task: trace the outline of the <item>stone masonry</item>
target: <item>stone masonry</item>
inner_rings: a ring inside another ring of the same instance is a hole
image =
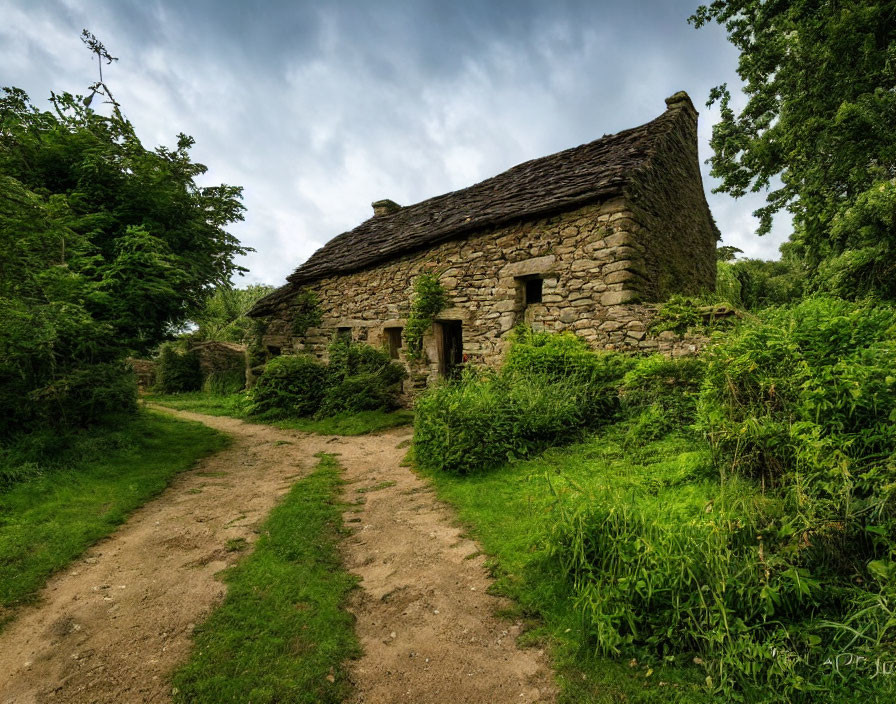
[[[475,364],[498,365],[508,344],[508,333],[521,322],[546,331],[571,331],[599,349],[688,354],[698,350],[701,340],[684,340],[669,332],[653,338],[647,332],[657,303],[674,293],[694,294],[714,288],[716,231],[704,198],[697,157],[696,130],[697,113],[684,93],[669,98],[666,114],[639,129],[647,135],[623,156],[639,148],[643,154],[619,171],[618,186],[603,188],[595,197],[544,213],[490,222],[429,244],[417,245],[359,267],[315,264],[315,256],[281,289],[264,301],[252,314],[268,318],[264,342],[273,353],[310,353],[325,359],[327,346],[337,333],[377,346],[392,346],[399,359],[406,362],[420,385],[438,376],[444,352],[442,326],[461,323],[463,360]],[[424,341],[425,360],[411,364],[401,348],[395,351],[396,330],[405,328],[415,280],[422,273],[437,275],[450,300]],[[314,291],[319,301],[323,323],[300,337],[292,334],[296,298],[304,290]],[[403,216],[395,203],[364,225],[373,233]],[[324,256],[342,238],[359,240],[365,233],[352,231],[321,250]],[[527,292],[527,282],[537,282],[537,295]],[[539,162],[529,162],[516,169],[536,168]],[[656,123],[656,137],[648,131]],[[571,149],[569,159],[580,158]]]

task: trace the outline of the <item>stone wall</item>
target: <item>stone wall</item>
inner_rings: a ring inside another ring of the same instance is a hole
[[[449,307],[440,313],[431,333],[424,338],[425,362],[408,364],[418,386],[439,375],[440,321],[461,321],[463,328],[463,354],[468,362],[497,366],[507,345],[507,334],[520,322],[551,331],[571,330],[597,348],[685,353],[696,351],[699,342],[647,337],[652,310],[641,303],[656,289],[650,285],[648,261],[650,235],[627,200],[618,198],[550,217],[520,223],[449,241],[360,272],[318,280],[308,286],[319,298],[323,321],[321,327],[309,329],[302,338],[291,333],[295,311],[285,304],[269,319],[264,341],[272,352],[308,352],[325,359],[328,343],[340,328],[348,328],[352,339],[378,346],[387,344],[386,328],[403,328],[409,312],[415,278],[423,272],[437,275],[448,293]],[[542,278],[542,302],[526,304],[524,296],[526,278]],[[693,281],[682,281],[681,290],[691,290]],[[398,358],[408,361],[400,349]]]
[[[190,350],[196,353],[199,359],[203,378],[207,378],[210,374],[235,371],[245,372],[247,364],[246,358],[247,346],[234,343],[215,341],[203,341],[190,343]]]
[[[682,93],[667,99],[669,109],[680,113],[673,130],[663,136],[647,165],[635,175],[627,193],[635,226],[651,234],[641,239],[644,245],[641,290],[645,300],[662,301],[674,293],[697,294],[715,290],[716,270],[716,246],[719,235],[704,196],[697,149],[697,113],[687,96]]]
[[[156,364],[153,360],[128,357],[125,361],[133,368],[136,377],[138,388],[143,390],[151,388],[155,384],[156,370]]]

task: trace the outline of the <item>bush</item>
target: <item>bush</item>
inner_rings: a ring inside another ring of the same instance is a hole
[[[524,326],[514,331],[509,350],[502,367],[502,376],[509,379],[519,375],[521,384],[525,384],[528,378],[535,377],[548,383],[567,382],[575,389],[575,395],[581,407],[586,424],[591,425],[612,420],[619,410],[618,390],[623,377],[636,363],[634,357],[617,352],[593,351],[585,341],[568,332],[561,333],[535,332]]]
[[[822,297],[808,299],[792,308],[769,309],[762,318],[721,339],[707,354],[707,378],[700,401],[700,420],[725,468],[743,475],[764,477],[773,482],[794,471],[828,471],[836,461],[850,474],[885,465],[896,449],[896,381],[893,374],[893,361],[896,357],[896,308],[846,302]]]
[[[662,355],[654,355],[642,359],[624,376],[620,395],[623,408],[631,420],[630,439],[635,441],[654,440],[676,429],[685,429],[696,421],[697,400],[704,374],[704,361],[697,357],[669,358]]]
[[[252,390],[250,413],[254,415],[264,415],[270,417],[289,417],[314,415],[321,406],[329,382],[327,368],[313,357],[302,355],[294,356],[278,356],[268,362],[263,373]]]
[[[551,382],[539,377],[524,378],[521,374],[512,377],[466,372],[459,380],[433,387],[419,398],[415,407],[414,442],[415,458],[422,467],[460,474],[471,474],[493,468],[513,459],[528,456],[551,445],[568,442],[579,436],[587,418],[576,383],[569,381]]]
[[[202,391],[209,394],[223,396],[239,393],[245,388],[246,382],[246,374],[244,369],[229,369],[231,370],[211,372],[202,383]]]
[[[157,387],[159,391],[166,394],[200,390],[202,383],[202,376],[199,357],[194,351],[186,350],[169,343],[162,345],[156,369]]]
[[[328,387],[317,416],[324,417],[346,412],[351,413],[369,410],[390,410],[396,407],[401,382],[408,376],[404,366],[392,360],[386,352],[367,345],[338,338],[329,346]]]
[[[401,381],[407,376],[404,367],[390,359],[388,354],[364,344],[337,339],[329,347],[329,363],[325,365],[308,355],[276,357],[270,361],[252,391],[252,415],[264,414],[269,417],[301,417],[305,416],[328,417],[334,414],[396,408]]]
[[[722,273],[723,267],[719,267],[718,291],[735,286],[730,280],[731,275],[737,282],[736,288],[739,296],[739,301],[730,300],[731,304],[740,305],[749,310],[757,310],[767,307],[795,303],[800,300],[806,288],[808,275],[804,265],[792,252],[788,251],[789,243],[782,246],[782,258],[776,261],[753,259],[743,259],[727,264],[726,271]]]
[[[467,372],[457,381],[436,386],[426,391],[416,402],[414,456],[423,467],[461,474],[469,474],[495,467],[512,459],[526,457],[552,445],[569,442],[580,436],[583,430],[614,418],[618,410],[618,387],[624,374],[635,362],[619,353],[595,353],[584,342],[570,334],[536,333],[521,327],[517,330],[501,373]]]

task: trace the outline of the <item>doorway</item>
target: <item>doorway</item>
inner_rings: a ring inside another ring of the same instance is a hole
[[[463,360],[462,327],[462,321],[440,321],[441,332],[440,347],[440,373],[446,378],[455,378],[459,375]]]

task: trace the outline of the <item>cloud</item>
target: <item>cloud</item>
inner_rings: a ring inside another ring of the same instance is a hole
[[[256,251],[241,262],[252,270],[244,282],[278,283],[326,240],[370,217],[370,202],[386,196],[405,205],[474,183],[516,164],[648,121],[664,110],[663,97],[687,89],[701,111],[700,157],[707,158],[710,125],[719,115],[700,107],[714,84],[738,85],[735,53],[717,26],[694,31],[685,21],[697,3],[636,0],[609,2],[464,1],[378,2],[273,2],[171,1],[0,0],[4,23],[0,28],[0,84],[22,86],[40,106],[51,90],[81,91],[95,79],[96,65],[77,37],[84,26],[94,32],[121,61],[105,69],[105,76],[146,145],[173,144],[179,131],[195,136],[194,158],[210,167],[204,182],[243,185],[247,219],[232,231]],[[714,185],[704,164],[705,190],[726,244],[735,244],[751,256],[773,257],[789,230],[784,220],[768,238],[755,238],[751,213],[762,200],[709,194]]]

